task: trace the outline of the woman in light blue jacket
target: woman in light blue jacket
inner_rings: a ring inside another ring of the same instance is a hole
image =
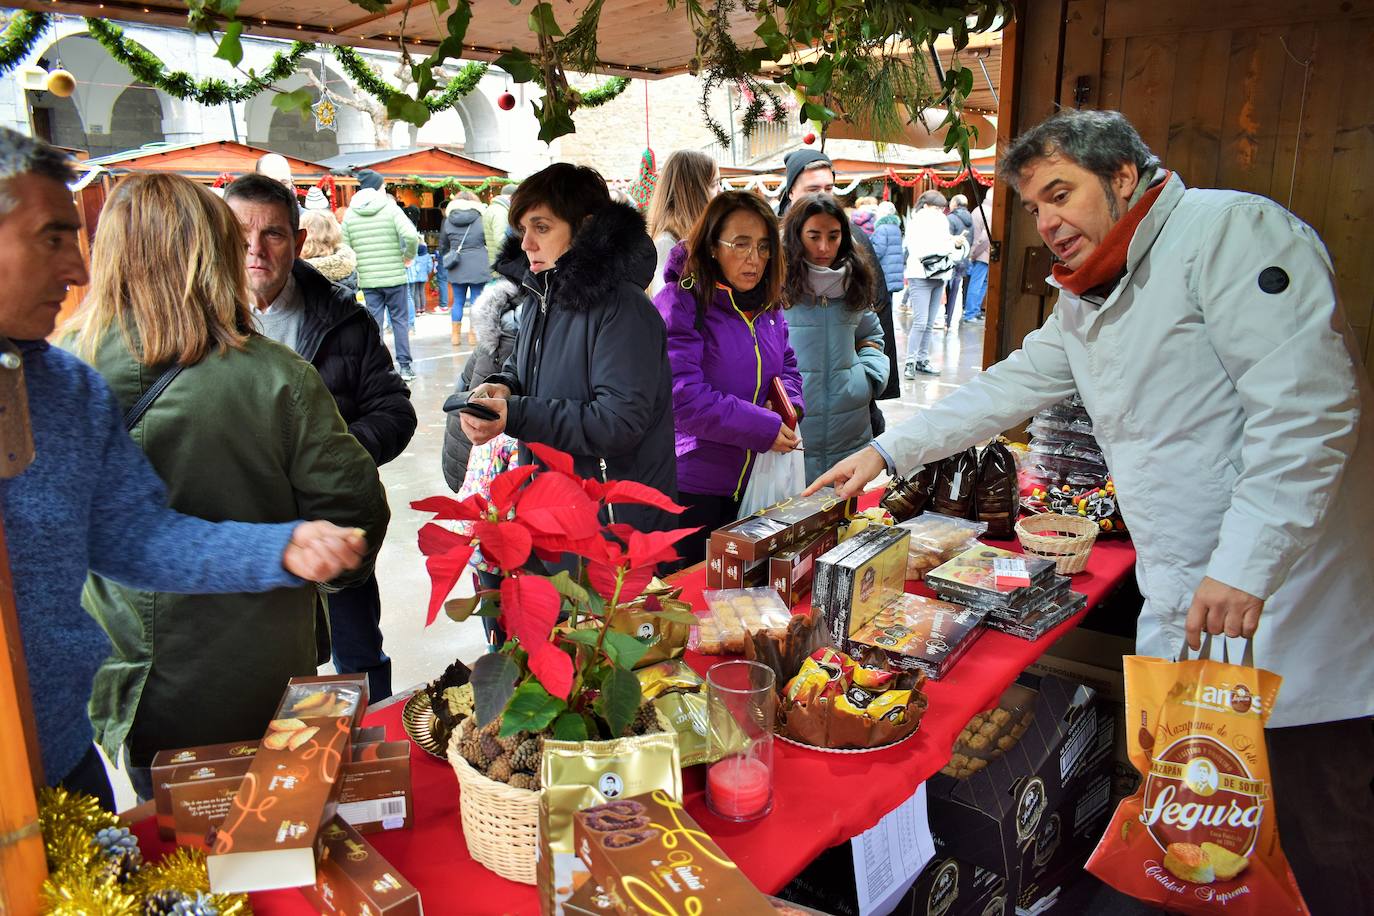
[[[884,335],[876,313],[871,308],[882,280],[876,266],[853,244],[849,219],[832,196],[811,195],[791,203],[783,226],[782,239],[787,268],[783,293],[791,342],[802,375],[806,410],[800,426],[808,480],[814,479],[834,463],[866,446],[873,437],[869,408],[870,400],[886,386],[891,366],[884,352]]]

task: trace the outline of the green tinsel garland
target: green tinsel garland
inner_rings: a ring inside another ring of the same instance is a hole
[[[398,180],[394,183],[401,186],[413,186],[433,190],[449,190],[458,189],[470,191],[479,195],[492,188],[518,183],[512,179],[493,176],[485,179],[478,184],[465,184],[460,179],[452,178],[428,179],[413,175],[403,179]]]
[[[607,103],[622,94],[630,84],[630,80],[622,77],[611,77],[601,85],[584,93],[580,93],[578,108],[593,108]]]
[[[316,47],[310,42],[294,42],[288,52],[274,54],[270,67],[263,73],[237,84],[216,78],[197,79],[185,71],[168,72],[161,60],[134,42],[127,40],[122,29],[103,20],[86,18],[87,32],[117,61],[126,67],[138,80],[155,87],[178,99],[191,99],[206,105],[214,106],[250,99],[271,87],[272,83],[287,78],[295,72],[300,61]]]
[[[403,93],[383,80],[376,72],[353,48],[338,46],[334,48],[334,55],[346,72],[362,90],[385,104],[393,97]],[[452,107],[461,98],[472,92],[486,73],[490,66],[484,62],[467,63],[460,72],[451,79],[442,93],[421,100],[432,113],[439,113]]]
[[[0,37],[0,75],[5,75],[30,54],[39,39],[52,23],[51,17],[45,13],[37,13],[26,11],[15,11]]]

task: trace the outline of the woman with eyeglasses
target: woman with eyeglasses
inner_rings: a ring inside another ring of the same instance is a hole
[[[715,197],[695,224],[688,238],[674,249],[663,272],[666,284],[654,301],[667,326],[667,348],[673,376],[673,402],[679,502],[687,507],[678,525],[703,527],[703,535],[735,519],[757,455],[769,451],[788,452],[799,446],[799,437],[767,403],[771,381],[777,377],[800,416],[803,407],[802,382],[780,303],[783,269],[777,220],[760,197],[746,192],[726,192]],[[705,536],[678,544],[684,562],[695,563],[705,558]]]
[[[791,203],[782,227],[786,265],[783,297],[802,374],[808,413],[800,427],[806,444],[806,480],[814,480],[841,459],[867,446],[874,436],[868,404],[886,385],[891,367],[884,349],[884,333],[873,307],[882,281],[875,264],[856,246],[850,222],[838,201],[831,195],[808,195]]]

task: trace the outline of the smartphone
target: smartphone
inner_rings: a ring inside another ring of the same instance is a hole
[[[457,408],[461,412],[463,412],[485,421],[493,421],[500,418],[500,414],[495,410],[483,404],[468,402]]]

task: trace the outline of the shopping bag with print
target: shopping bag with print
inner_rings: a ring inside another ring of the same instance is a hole
[[[1086,869],[1120,891],[1171,912],[1249,916],[1309,913],[1279,843],[1272,785],[1263,730],[1278,693],[1281,677],[1252,666],[1248,644],[1242,665],[1210,659],[1210,636],[1197,659],[1175,661],[1139,656],[1124,657],[1128,748],[1131,761],[1144,777],[1139,790],[1121,803]]]
[[[770,451],[757,454],[751,475],[742,498],[739,517],[746,518],[763,509],[801,493],[806,488],[804,455],[800,448],[787,452]]]

